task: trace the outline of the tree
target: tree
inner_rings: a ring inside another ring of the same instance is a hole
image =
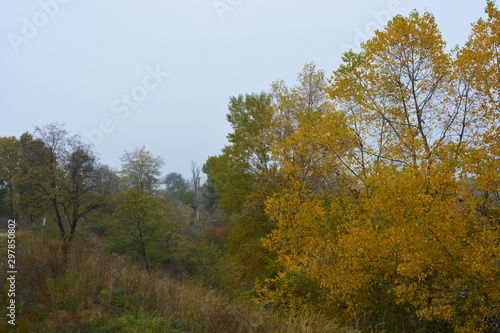
[[[218,204],[219,196],[215,187],[213,183],[208,178],[207,181],[203,184],[202,189],[202,200],[203,206],[208,212],[211,218],[217,209]],[[202,166],[202,170],[207,176],[209,173],[210,165],[206,163]]]
[[[277,227],[264,241],[265,248],[278,253],[279,273],[260,285],[261,300],[274,302],[286,309],[308,305],[324,311],[333,311],[337,317],[350,321],[363,318],[366,326],[379,324],[381,318],[395,330],[432,330],[483,331],[497,327],[500,303],[497,280],[500,275],[498,260],[500,234],[498,226],[498,137],[495,101],[490,101],[499,82],[474,74],[486,72],[496,76],[495,57],[472,60],[473,49],[459,52],[457,60],[445,52],[444,43],[432,15],[413,12],[407,17],[396,16],[372,39],[362,45],[362,53],[345,53],[344,62],[334,74],[328,92],[335,108],[327,109],[316,117],[307,116],[292,126],[296,131],[272,149],[288,185],[266,201],[266,212]],[[498,32],[498,11],[488,2],[489,24],[480,21],[474,28],[471,45],[483,45],[487,55],[493,55],[497,41],[488,39]],[[400,320],[412,316],[419,318],[413,322]]]
[[[307,151],[306,147],[299,152],[298,142],[293,142],[297,137],[293,135],[303,123],[309,123],[309,134],[316,135],[314,125],[322,117],[325,110],[331,108],[325,89],[327,85],[323,71],[317,70],[314,63],[308,63],[298,75],[299,85],[289,88],[281,81],[274,82],[269,93],[242,95],[230,99],[228,119],[234,131],[228,135],[229,145],[224,148],[221,155],[209,158],[206,163],[208,178],[207,182],[212,186],[219,198],[217,204],[229,214],[234,222],[230,227],[226,248],[235,256],[234,261],[243,267],[239,270],[242,279],[254,281],[257,276],[266,276],[275,270],[274,253],[263,246],[261,239],[272,233],[277,224],[271,220],[265,210],[267,200],[280,190],[290,185],[289,180],[282,169],[284,160],[290,161],[298,171],[301,165],[307,165],[321,160],[321,152],[327,151],[318,147],[308,156],[299,154]],[[304,176],[313,181],[320,181],[313,171]],[[283,143],[288,140],[290,144],[285,147]]]
[[[7,216],[9,215],[9,211],[6,198],[7,197],[7,193],[6,189],[2,186],[0,186],[0,216]]]
[[[53,217],[59,229],[62,238],[66,240],[72,240],[79,220],[93,211],[104,207],[108,201],[109,190],[112,178],[108,168],[101,165],[89,146],[85,144],[76,136],[71,137],[61,124],[49,124],[39,127],[35,127],[35,135],[43,141],[48,150],[47,154],[41,154],[44,167],[48,168],[48,179],[41,184],[44,195],[50,202]]]
[[[392,20],[386,31],[379,31],[373,39],[366,42],[361,54],[347,53],[344,57],[344,64],[335,73],[329,91],[333,99],[347,113],[349,124],[358,138],[357,148],[353,153],[357,174],[364,177],[370,165],[376,164],[407,166],[407,165],[431,167],[433,162],[439,159],[444,149],[450,149],[450,144],[456,148],[466,139],[463,135],[465,128],[470,125],[472,114],[467,106],[460,102],[461,96],[454,91],[455,81],[453,74],[451,57],[445,51],[445,44],[431,14],[420,15],[413,11],[408,18],[397,16]]]
[[[499,83],[500,73],[499,69],[500,65],[499,52],[500,54],[500,32],[498,28],[500,20],[500,12],[493,1],[488,0],[485,11],[488,16],[486,20],[481,19],[473,25],[472,32],[466,44],[458,53],[458,67],[474,89],[478,91],[484,104],[484,112],[490,117],[500,113],[500,102],[498,97],[500,93]]]
[[[195,220],[199,220],[199,215],[200,195],[200,179],[201,181],[200,174],[201,170],[200,169],[193,160],[191,163],[192,181],[193,188],[194,194],[193,207]]]
[[[161,167],[165,164],[163,158],[154,156],[143,147],[141,148],[136,148],[134,151],[130,152],[125,151],[123,155],[120,159],[122,163],[122,169],[120,173],[127,188],[135,190],[143,195],[147,195],[154,196],[160,184]]]
[[[329,311],[345,304],[338,302],[332,305],[322,287],[323,282],[317,275],[319,268],[316,258],[330,251],[326,247],[328,243],[322,241],[330,238],[338,231],[336,225],[325,229],[320,228],[329,224],[324,215],[327,210],[330,218],[338,211],[327,209],[333,199],[355,187],[357,181],[349,176],[347,167],[343,162],[352,148],[352,132],[347,125],[344,114],[337,111],[332,103],[327,99],[326,82],[323,71],[317,70],[313,64],[306,64],[298,77],[299,85],[290,89],[282,85],[275,106],[278,110],[275,117],[283,129],[272,147],[272,155],[279,167],[279,178],[283,184],[267,197],[264,204],[266,214],[276,227],[263,240],[264,248],[278,256],[275,266],[278,270],[274,276],[261,279],[257,286],[257,291],[265,302],[271,302],[286,312],[306,304],[325,310],[329,307]],[[291,114],[292,118],[281,115]],[[340,209],[337,213],[342,216]]]
[[[192,189],[188,181],[183,178],[181,174],[173,172],[166,176],[165,181],[168,193],[179,201],[193,211],[194,218],[197,216],[196,211],[199,204],[196,196],[196,192]]]
[[[168,222],[168,215],[161,205],[160,201],[149,196],[144,196],[134,190],[129,190],[120,201],[113,215],[115,220],[109,232],[112,239],[111,250],[120,253],[130,253],[138,255],[143,261],[148,271],[152,266],[161,262],[167,255],[167,251],[169,235],[172,231],[171,225]]]
[[[242,95],[230,98],[228,119],[234,131],[228,135],[229,145],[223,148],[221,155],[208,158],[205,164],[211,166],[208,170],[208,182],[214,186],[219,198],[217,204],[228,214],[231,224],[227,220],[222,223],[229,223],[228,240],[225,245],[225,257],[224,262],[234,273],[234,279],[230,282],[235,286],[241,286],[242,282],[253,283],[257,274],[264,274],[265,268],[269,260],[268,252],[264,250],[259,239],[270,232],[272,226],[264,212],[264,201],[270,190],[277,184],[273,177],[275,170],[272,164],[270,150],[272,145],[274,128],[272,120],[274,111],[271,107],[271,98],[268,93]]]
[[[19,209],[21,213],[29,216],[32,223],[34,224],[34,219],[43,217],[50,209],[50,201],[43,191],[49,186],[48,181],[50,178],[50,168],[44,162],[50,152],[41,139],[34,139],[31,134],[25,132],[19,139],[20,150],[18,171],[16,172],[15,179],[17,190],[19,193]]]
[[[235,132],[228,134],[229,145],[223,148],[221,155],[208,158],[207,163],[211,165],[209,179],[218,190],[220,197],[219,203],[228,213],[238,213],[242,211],[246,198],[252,191],[253,186],[270,167],[270,154],[272,142],[271,132],[273,131],[271,100],[268,94],[262,93],[235,97],[230,98],[229,111],[227,118]]]
[[[174,172],[170,173],[166,176],[164,181],[166,185],[166,189],[169,194],[175,197],[176,196],[183,190],[189,189],[189,183],[188,181],[184,179],[182,175],[178,173]]]
[[[12,219],[18,219],[19,214],[29,216],[31,221],[35,218],[41,217],[49,208],[47,197],[43,195],[43,188],[47,181],[49,170],[44,163],[44,155],[48,154],[48,149],[41,140],[36,140],[28,133],[23,133],[19,139],[13,137],[7,138],[0,138],[0,159],[3,167],[0,173],[0,178],[3,184],[2,186],[6,194],[5,200],[9,209],[9,214]]]
[[[14,137],[2,137],[0,140],[0,183],[1,187],[5,192],[5,201],[10,219],[15,219],[18,217],[17,204],[18,200],[14,180],[19,161],[19,147],[18,140]]]
[[[457,52],[456,66],[458,74],[462,81],[467,83],[467,98],[481,106],[476,112],[476,120],[474,124],[477,133],[471,141],[469,146],[465,171],[471,179],[471,192],[482,193],[482,202],[479,207],[479,212],[483,215],[494,221],[496,225],[500,225],[500,192],[498,186],[500,182],[500,128],[498,120],[500,119],[500,104],[499,100],[500,88],[500,13],[492,1],[487,1],[486,13],[489,17],[485,20],[481,19],[473,25],[471,34],[465,46]]]

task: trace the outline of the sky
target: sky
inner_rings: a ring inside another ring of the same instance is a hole
[[[118,170],[123,153],[143,146],[155,156],[162,156],[166,162],[162,173],[178,172],[189,179],[191,160],[201,167],[209,156],[218,155],[227,143],[227,135],[232,129],[225,119],[230,96],[268,91],[273,80],[283,80],[289,85],[295,85],[298,71],[307,63],[312,61],[329,76],[340,65],[343,52],[349,49],[358,50],[360,43],[370,39],[375,29],[382,29],[391,17],[398,14],[407,15],[412,9],[433,14],[448,48],[465,44],[471,30],[471,24],[484,16],[485,0],[362,0],[356,1],[320,0],[1,0],[0,5],[0,136],[18,136],[27,131],[32,132],[34,126],[57,122],[65,124],[66,129],[92,143],[102,162]]]

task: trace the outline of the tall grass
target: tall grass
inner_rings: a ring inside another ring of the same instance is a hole
[[[136,266],[127,263],[119,257],[103,253],[83,242],[66,243],[38,234],[27,233],[18,237],[17,252],[17,273],[16,303],[17,307],[16,330],[22,332],[229,332],[356,332],[352,329],[343,327],[319,314],[297,313],[288,318],[279,318],[250,304],[230,302],[221,297],[217,292],[202,289],[191,284],[171,278],[160,272],[148,272]],[[6,270],[4,259],[0,264],[0,274],[4,282]],[[2,332],[13,328],[3,319],[0,326]],[[1,293],[2,301],[7,301],[6,291],[4,287]],[[5,307],[1,308],[0,315],[5,318]],[[6,252],[3,245],[2,252]]]

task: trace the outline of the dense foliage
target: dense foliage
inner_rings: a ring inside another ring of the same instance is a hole
[[[270,91],[231,97],[227,119],[233,129],[220,155],[209,157],[201,170],[193,161],[191,181],[175,171],[161,177],[164,159],[148,152],[144,146],[123,154],[121,170],[116,171],[100,163],[91,148],[56,124],[49,124],[19,137],[0,137],[0,210],[4,216],[32,221],[47,217],[62,237],[66,250],[80,225],[98,235],[107,251],[124,254],[150,271],[161,268],[175,275],[184,275],[231,298],[244,298],[288,317],[299,311],[312,311],[362,329],[413,332],[489,332],[500,331],[500,12],[493,1],[487,1],[486,16],[474,24],[467,44],[448,50],[431,13],[412,12],[406,17],[397,15],[361,47],[361,53],[347,52],[330,79],[312,63],[307,63],[299,74],[297,86],[289,87],[282,81],[273,82]],[[200,170],[207,175],[206,183],[200,185]]]

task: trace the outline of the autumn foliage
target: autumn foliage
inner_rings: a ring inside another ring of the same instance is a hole
[[[315,82],[305,93],[277,85],[282,103],[274,105],[273,121],[279,122],[279,115],[288,111],[296,121],[277,127],[284,136],[276,137],[270,153],[282,185],[265,202],[265,212],[275,227],[262,241],[265,248],[276,255],[277,274],[257,280],[256,301],[272,304],[286,311],[307,306],[329,313],[348,322],[361,322],[368,326],[382,324],[389,328],[410,331],[424,330],[470,332],[499,329],[500,321],[500,133],[499,129],[500,45],[499,10],[489,1],[486,10],[488,18],[477,22],[466,45],[448,52],[432,15],[413,12],[407,17],[396,16],[375,37],[363,44],[361,53],[348,52],[327,86],[313,66],[308,64],[298,78],[302,85]],[[329,95],[327,99],[309,105],[300,99],[312,93]]]
[[[47,309],[40,312],[64,320],[62,311],[80,304],[54,287],[79,284],[95,271],[94,259],[104,262],[109,256],[98,257],[87,251],[89,270],[80,268],[80,251],[69,252],[78,222],[107,239],[101,247],[144,265],[148,272],[130,271],[114,264],[88,292],[80,288],[80,295],[88,294],[85,313],[78,307],[73,311],[92,315],[104,289],[110,299],[102,301],[110,321],[104,318],[94,325],[120,328],[129,320],[141,327],[144,314],[151,315],[151,324],[163,331],[165,324],[191,331],[352,331],[350,327],[368,332],[498,332],[500,328],[500,12],[493,1],[487,0],[484,18],[474,23],[468,41],[461,47],[447,48],[432,14],[413,11],[407,16],[396,15],[371,39],[362,44],[360,53],[345,52],[342,63],[329,78],[312,63],[305,64],[294,87],[277,80],[267,92],[230,97],[227,119],[233,129],[220,155],[209,157],[202,169],[209,179],[200,187],[200,169],[192,163],[192,185],[176,172],[161,178],[162,157],[155,157],[143,147],[124,154],[120,173],[101,164],[91,149],[55,124],[36,129],[34,138],[28,132],[19,138],[0,138],[0,212],[13,217],[29,217],[31,222],[46,215],[55,221],[64,243],[49,243],[47,250],[34,243],[51,260],[61,248],[61,274],[35,282],[45,296],[55,292]],[[250,306],[266,314],[263,318],[216,297],[160,278],[162,269],[188,278],[229,298],[256,302]],[[122,309],[123,304],[134,304],[116,319],[112,317]],[[137,292],[125,289],[137,280]],[[271,315],[286,318],[286,322],[276,321]],[[65,308],[59,298],[71,300]],[[163,306],[166,298],[175,300]],[[127,314],[136,310],[135,319]]]

